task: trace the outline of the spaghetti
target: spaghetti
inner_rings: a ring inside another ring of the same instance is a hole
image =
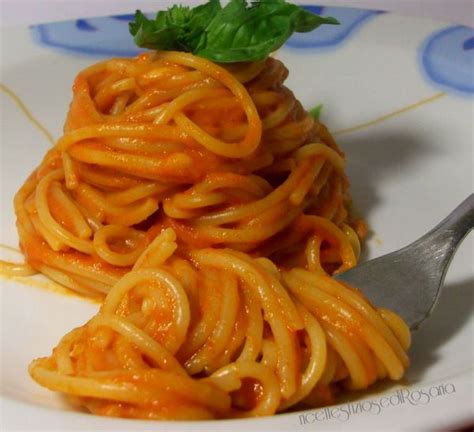
[[[21,247],[30,266],[58,282],[88,295],[105,295],[120,278],[129,271],[142,252],[158,233],[169,226],[175,230],[180,248],[224,247],[270,258],[280,266],[304,265],[308,255],[311,268],[321,268],[330,273],[354,266],[360,249],[359,240],[364,230],[363,224],[348,219],[348,182],[344,173],[344,156],[325,127],[306,113],[290,91],[283,84],[288,72],[280,61],[270,58],[264,61],[222,67],[204,59],[183,52],[157,52],[132,59],[113,59],[93,65],[79,74],[74,83],[74,93],[63,135],[15,196],[15,208]]]
[[[64,392],[94,413],[113,416],[164,419],[195,419],[261,416],[304,405],[316,406],[331,403],[339,388],[362,389],[385,376],[399,380],[408,364],[406,353],[411,335],[402,320],[392,312],[371,306],[358,291],[333,280],[330,276],[356,265],[366,225],[348,215],[350,201],[343,154],[324,125],[311,117],[283,84],[288,72],[280,61],[273,59],[222,66],[183,52],[153,52],[131,59],[113,59],[91,66],[78,75],[64,133],[14,197],[21,246],[28,264],[24,271],[36,270],[61,284],[89,296],[105,297],[101,310],[90,322],[66,335],[48,358],[36,359],[29,367],[34,380],[53,390]],[[23,268],[11,266],[10,271],[21,272]]]
[[[299,269],[280,272],[268,258],[251,258],[245,253],[229,249],[203,248],[180,254],[173,229],[165,229],[150,245],[143,258],[109,292],[99,313],[84,326],[74,330],[63,338],[50,357],[36,360],[30,365],[30,373],[37,382],[53,390],[64,392],[95,414],[150,419],[198,419],[248,417],[268,415],[296,406],[329,404],[339,388],[363,389],[384,376],[399,380],[408,364],[406,351],[410,343],[410,331],[400,318],[391,312],[371,306],[357,290],[343,285],[322,273]]]

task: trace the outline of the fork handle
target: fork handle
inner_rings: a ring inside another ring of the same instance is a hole
[[[471,194],[444,219],[430,231],[419,239],[410,245],[415,252],[415,256],[423,257],[431,262],[431,266],[436,267],[441,271],[441,281],[443,281],[453,256],[461,242],[474,227],[474,194]]]
[[[435,306],[443,285],[445,277],[453,257],[458,247],[462,241],[474,227],[474,194],[471,194],[444,219],[430,231],[412,244],[399,251],[400,254],[405,250],[410,250],[410,255],[419,265],[414,274],[416,275],[419,270],[423,270],[423,274],[420,280],[425,280],[425,286],[422,281],[419,287],[423,287],[419,294],[429,299],[429,304],[423,304],[416,310],[412,314],[407,316],[411,328],[414,329],[426,318]],[[426,282],[430,278],[438,283],[431,284]],[[403,308],[400,312],[404,312]]]
[[[435,227],[423,237],[440,237],[435,240],[438,240],[448,244],[455,250],[457,246],[474,227],[474,194],[470,194],[468,198],[467,198],[459,205],[444,219]]]

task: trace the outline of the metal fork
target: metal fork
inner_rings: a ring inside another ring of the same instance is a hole
[[[474,226],[474,194],[472,194],[434,228],[419,239],[402,249],[369,261],[336,276],[335,279],[345,282],[360,289],[373,304],[391,309],[402,317],[412,329],[416,329],[430,314],[435,307],[441,291],[447,271],[455,252],[462,241]]]

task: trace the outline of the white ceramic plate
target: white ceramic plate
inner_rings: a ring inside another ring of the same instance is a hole
[[[339,27],[329,27],[294,38],[277,54],[290,69],[289,85],[307,108],[323,103],[322,120],[334,131],[346,154],[355,206],[366,218],[373,232],[365,248],[365,260],[405,246],[431,228],[472,192],[474,29],[429,21],[353,9],[315,8],[316,12],[338,17],[343,24]],[[473,424],[473,321],[472,317],[473,261],[473,235],[462,244],[453,261],[439,305],[427,323],[413,335],[412,364],[403,382],[380,385],[368,392],[357,393],[353,400],[334,407],[280,415],[256,420],[176,423],[133,421],[98,417],[74,411],[61,397],[36,385],[27,375],[27,365],[34,357],[47,355],[65,332],[85,322],[98,309],[97,305],[64,293],[42,277],[25,280],[1,279],[1,399],[2,427],[6,430],[180,430],[275,430],[424,428],[429,429]],[[108,17],[26,28],[10,28],[2,32],[1,82],[21,98],[31,112],[55,137],[59,137],[71,94],[71,84],[78,71],[101,57],[133,54],[134,49],[126,30],[126,17]],[[1,98],[1,168],[0,209],[1,243],[15,247],[18,241],[12,204],[13,195],[27,176],[39,163],[49,146],[44,136],[2,87]],[[18,255],[3,248],[1,257],[21,259]]]

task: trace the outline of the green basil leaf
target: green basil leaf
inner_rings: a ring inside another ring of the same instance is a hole
[[[222,9],[219,0],[211,0],[206,4],[195,7],[191,11],[191,15],[187,27],[187,34],[185,37],[186,44],[191,48],[190,51],[194,51],[199,41],[201,36],[212,20]]]
[[[323,106],[324,105],[320,104],[309,110],[309,114],[315,119],[318,120],[320,117]]]
[[[162,11],[158,13],[155,21],[150,20],[138,10],[135,16],[135,21],[129,24],[129,29],[134,38],[135,43],[140,47],[147,48],[167,50],[182,49],[179,43],[180,35],[180,29],[175,26],[170,26],[166,25],[167,18]]]
[[[228,62],[251,61],[263,59],[271,53],[281,47],[294,31],[306,32],[316,28],[322,24],[335,24],[334,18],[326,18],[315,15],[306,10],[282,0],[264,0],[247,7],[245,0],[232,0],[229,4],[212,20],[202,37],[194,53],[217,62]]]
[[[221,8],[219,0],[211,0],[203,5],[193,8],[175,5],[165,11],[158,12],[154,20],[150,20],[140,11],[136,11],[135,18],[129,25],[130,32],[134,38],[135,42],[139,47],[163,50],[170,50],[193,51],[198,42],[201,35],[210,22]]]

